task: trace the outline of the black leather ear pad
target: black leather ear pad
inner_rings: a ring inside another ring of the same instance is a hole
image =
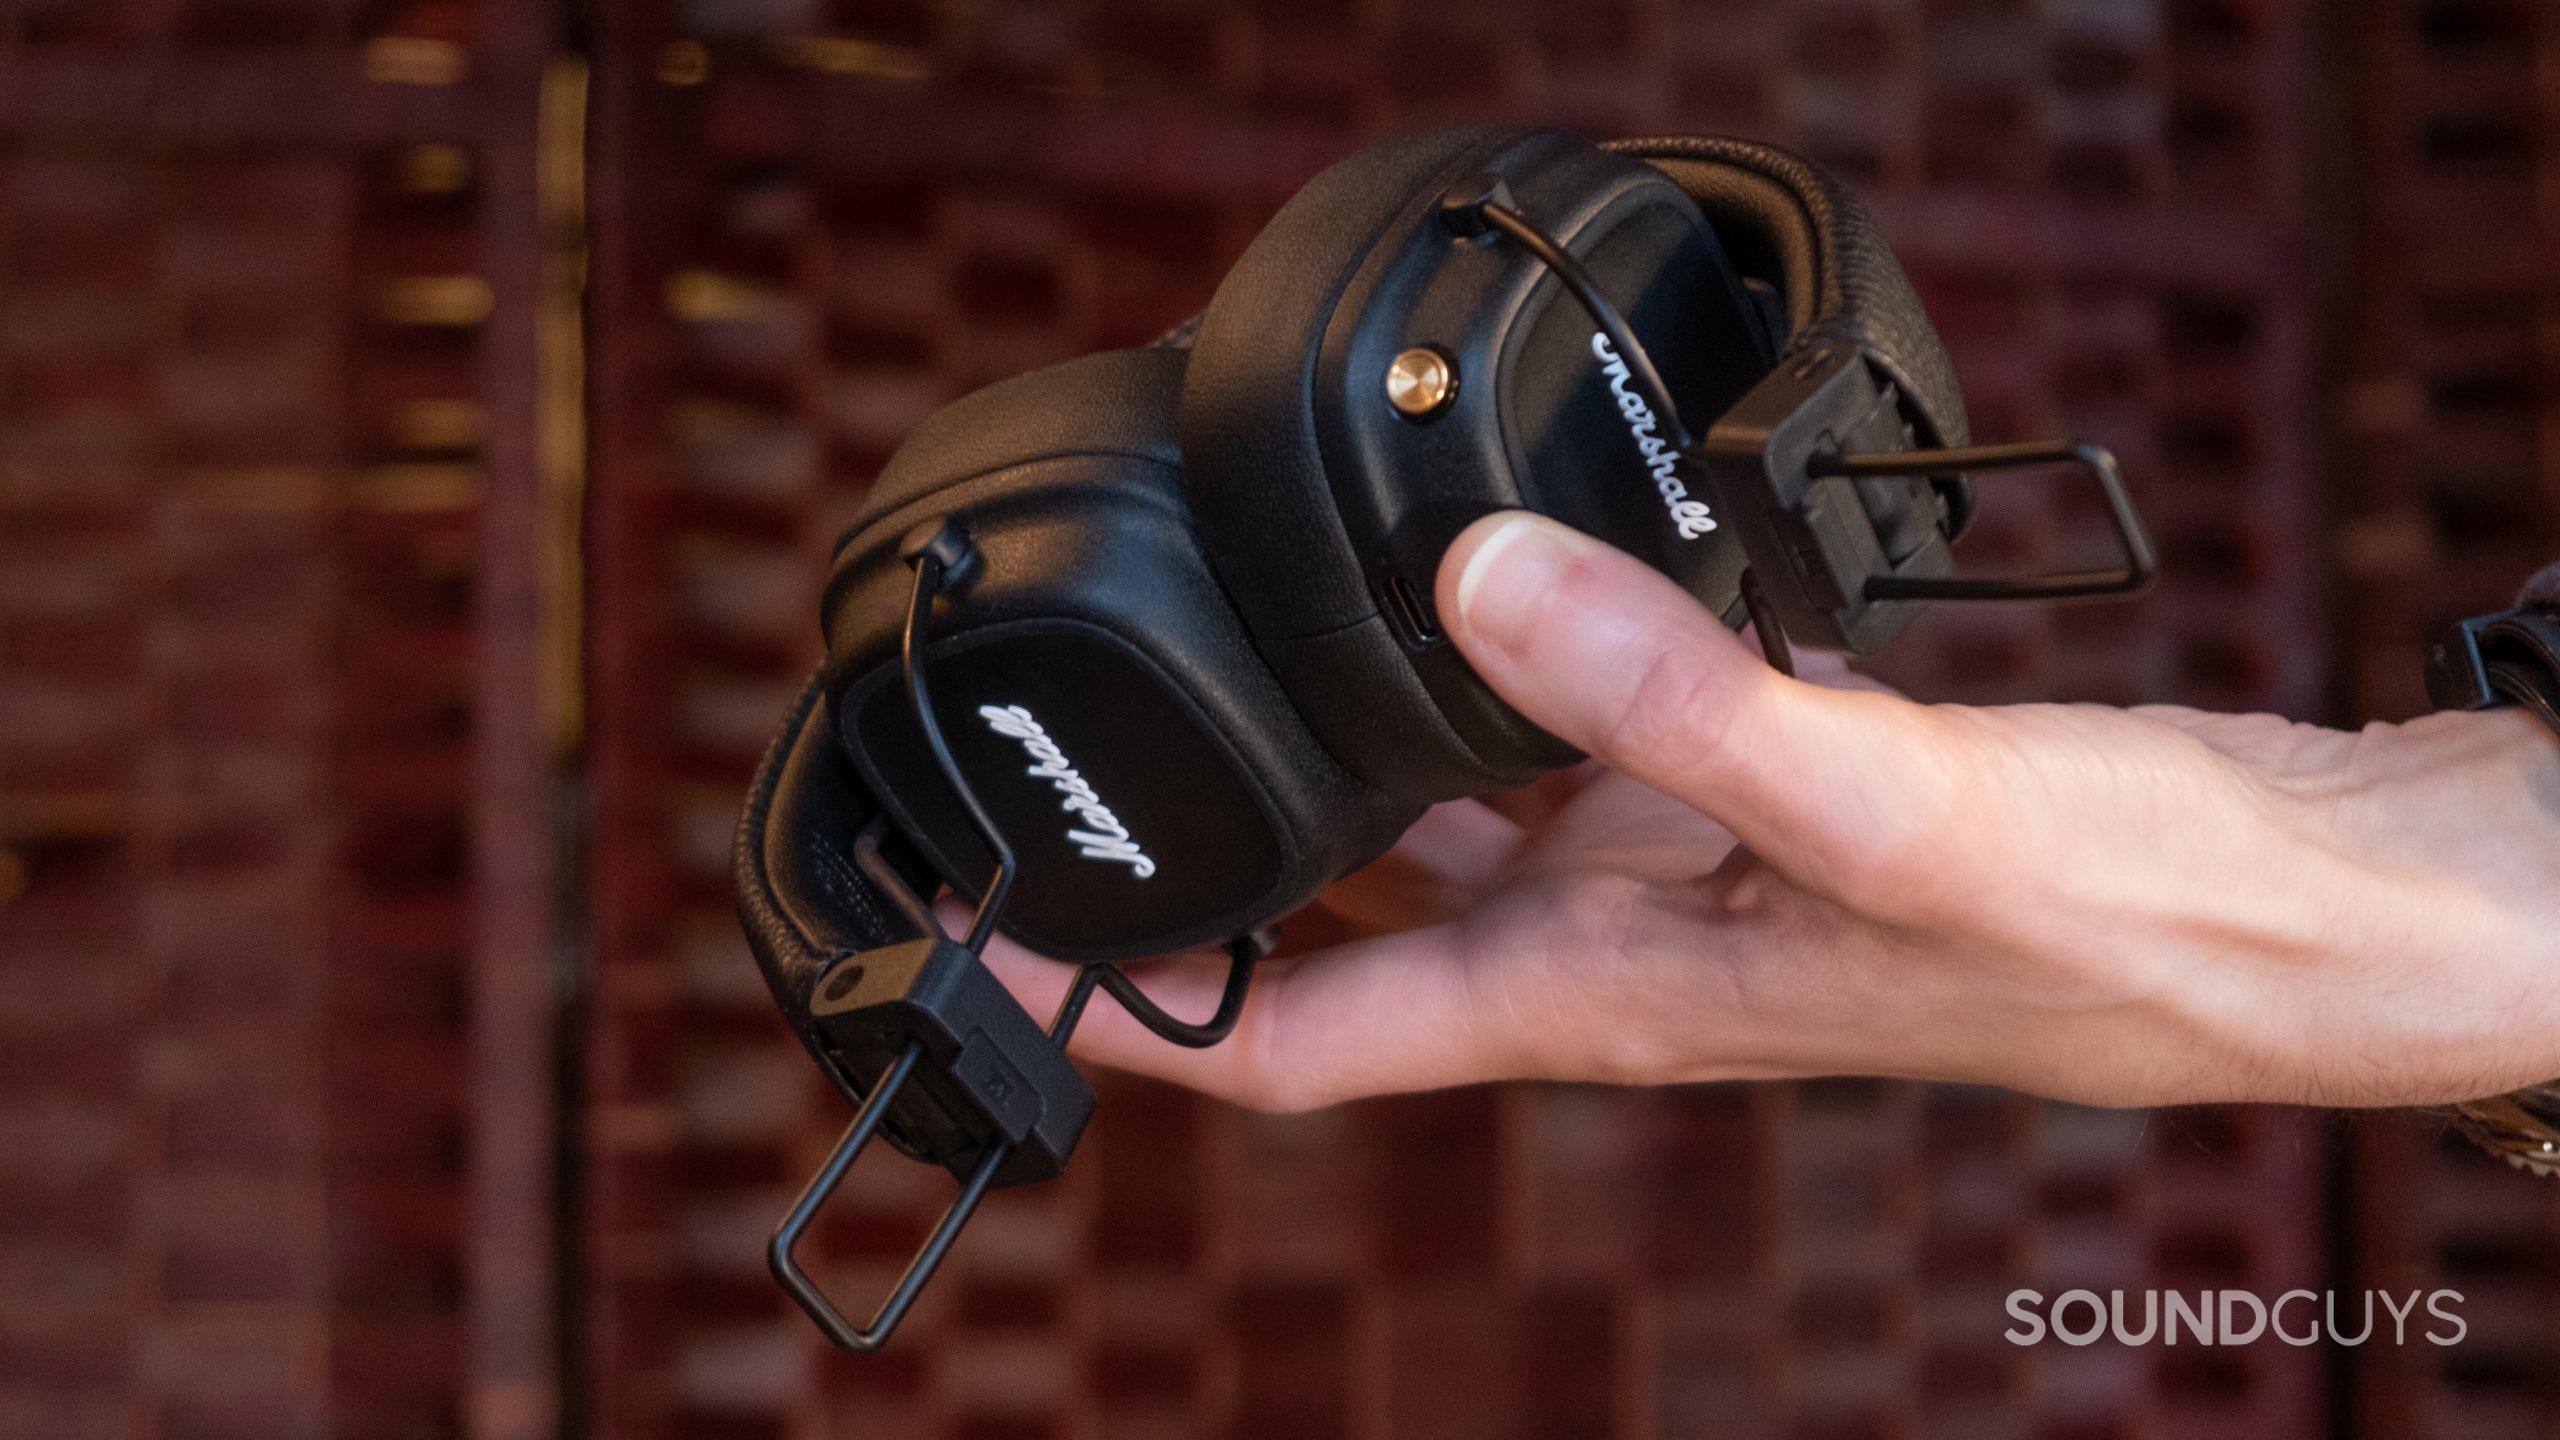
[[[1854,347],[1897,382],[1925,445],[1960,447],[1970,442],[1964,404],[1953,366],[1909,281],[1862,202],[1843,183],[1793,154],[1767,145],[1715,137],[1663,137],[1607,141],[1601,149],[1646,161],[1665,173],[1700,205],[1744,274],[1774,284],[1785,300],[1790,336],[1786,354],[1834,341]]]
[[[1070,455],[1118,455],[1170,467],[1181,464],[1173,417],[1185,371],[1185,351],[1179,344],[1096,353],[1003,380],[952,402],[917,425],[876,479],[836,549],[839,556],[889,521],[916,514],[919,504],[943,490],[998,471]]]

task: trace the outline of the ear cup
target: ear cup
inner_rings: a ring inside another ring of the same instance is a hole
[[[1657,170],[1601,152],[1563,131],[1504,128],[1408,137],[1358,154],[1319,176],[1281,209],[1223,282],[1199,325],[1181,413],[1187,484],[1208,551],[1264,654],[1327,745],[1369,782],[1426,802],[1516,784],[1577,757],[1499,701],[1441,638],[1428,606],[1439,555],[1463,525],[1495,508],[1532,507],[1638,551],[1724,613],[1739,587],[1740,548],[1686,511],[1676,538],[1664,512],[1683,498],[1676,478],[1655,474],[1642,439],[1661,431],[1613,398],[1587,317],[1530,251],[1443,224],[1441,200],[1457,184],[1499,183],[1508,203],[1545,224],[1637,325],[1682,396],[1709,418],[1758,382],[1774,357],[1762,315],[1694,204]],[[1437,410],[1397,413],[1383,385],[1393,361],[1436,353],[1450,377]]]
[[[1387,229],[1480,165],[1488,155],[1532,131],[1488,127],[1414,134],[1369,147],[1320,173],[1282,207],[1235,263],[1197,323],[1181,418],[1185,455],[1203,462],[1186,474],[1212,555],[1259,632],[1304,636],[1339,629],[1372,614],[1360,565],[1333,507],[1313,415],[1302,402],[1325,322],[1356,267]]]
[[[1899,384],[1923,430],[1922,444],[1953,448],[1969,444],[1969,430],[1955,370],[1909,281],[1861,200],[1838,180],[1789,152],[1750,142],[1712,137],[1666,137],[1608,141],[1601,149],[1647,161],[1680,185],[1716,225],[1744,272],[1774,284],[1786,300],[1790,334],[1788,353],[1833,340],[1861,349]]]
[[[1181,415],[1187,489],[1211,560],[1261,649],[1329,749],[1375,786],[1434,799],[1489,787],[1460,766],[1427,767],[1426,756],[1464,754],[1467,748],[1395,650],[1332,492],[1309,394],[1325,328],[1344,289],[1380,238],[1501,150],[1536,132],[1514,127],[1481,127],[1399,137],[1363,150],[1319,174],[1284,205],[1234,265],[1197,323]]]
[[[899,657],[913,574],[898,555],[900,540],[921,523],[949,516],[969,535],[977,557],[966,577],[935,600],[924,661],[939,729],[1021,864],[1003,928],[1037,951],[1070,960],[1125,959],[1226,939],[1297,907],[1333,878],[1382,852],[1420,810],[1360,782],[1319,743],[1253,646],[1202,554],[1182,485],[1174,429],[1186,355],[1170,347],[1092,355],[989,387],[950,406],[913,431],[839,549],[825,602],[826,687],[840,740],[862,782],[936,874],[965,895],[986,884],[994,864],[929,755],[903,686]]]

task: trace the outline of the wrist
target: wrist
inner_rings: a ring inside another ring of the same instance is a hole
[[[2369,729],[2360,739],[2356,766],[2372,779],[2372,789],[2344,807],[2354,820],[2351,847],[2376,878],[2372,893],[2394,897],[2391,914],[2367,930],[2369,975],[2398,997],[2382,1006],[2387,1029],[2372,1059],[2406,1083],[2405,1104],[2470,1099],[2560,1077],[2560,739],[2526,711],[2505,709],[2433,714],[2397,727]]]

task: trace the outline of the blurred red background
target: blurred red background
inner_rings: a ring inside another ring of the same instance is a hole
[[[763,1277],[760,1241],[844,1117],[774,1018],[727,911],[724,854],[744,774],[815,653],[814,601],[829,541],[906,427],[975,384],[1177,322],[1296,184],[1373,135],[1460,120],[1544,120],[1593,134],[1731,130],[1803,148],[1868,191],[1954,349],[1984,439],[2079,432],[2117,448],[2162,541],[2170,579],[2139,606],[1932,617],[1886,668],[1929,698],[2170,700],[2344,722],[2414,711],[2422,641],[2560,551],[2560,12],[2521,0],[1615,0],[1549,5],[1362,0],[610,0],[564,9],[496,0],[13,0],[0,33],[0,1433],[47,1437],[1322,1437],[2526,1436],[2560,1426],[2560,1195],[2448,1145],[2431,1123],[2252,1110],[2112,1114],[1912,1084],[1478,1089],[1274,1120],[1120,1079],[1067,1179],[994,1200],[890,1355],[830,1357]],[[2471,1332],[2459,1348],[2019,1349],[2000,1340],[2010,1288],[2288,1288],[2460,1288]],[[881,1162],[856,1174],[824,1237],[843,1287],[880,1286],[946,1196],[939,1174]],[[2050,562],[2092,541],[2099,516],[2004,491],[1968,551],[1979,564]]]

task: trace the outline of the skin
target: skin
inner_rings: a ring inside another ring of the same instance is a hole
[[[1636,1084],[1857,1074],[1993,1084],[2052,1098],[2117,1107],[2231,1100],[2381,1107],[2448,1102],[2560,1077],[2560,748],[2533,718],[2507,710],[2345,731],[2172,707],[1921,705],[1832,667],[1790,681],[1649,567],[1558,524],[1516,512],[1478,521],[1444,557],[1436,600],[1454,641],[1493,689],[1595,760],[1528,792],[1436,807],[1391,854],[1325,896],[1355,939],[1265,966],[1235,1036],[1207,1052],[1172,1048],[1099,999],[1073,1042],[1075,1054],[1271,1111],[1511,1077]],[[1210,1011],[1224,959],[1192,955],[1144,968],[1142,982],[1177,1015]],[[999,941],[989,959],[1037,1015],[1055,1005],[1070,972]]]

